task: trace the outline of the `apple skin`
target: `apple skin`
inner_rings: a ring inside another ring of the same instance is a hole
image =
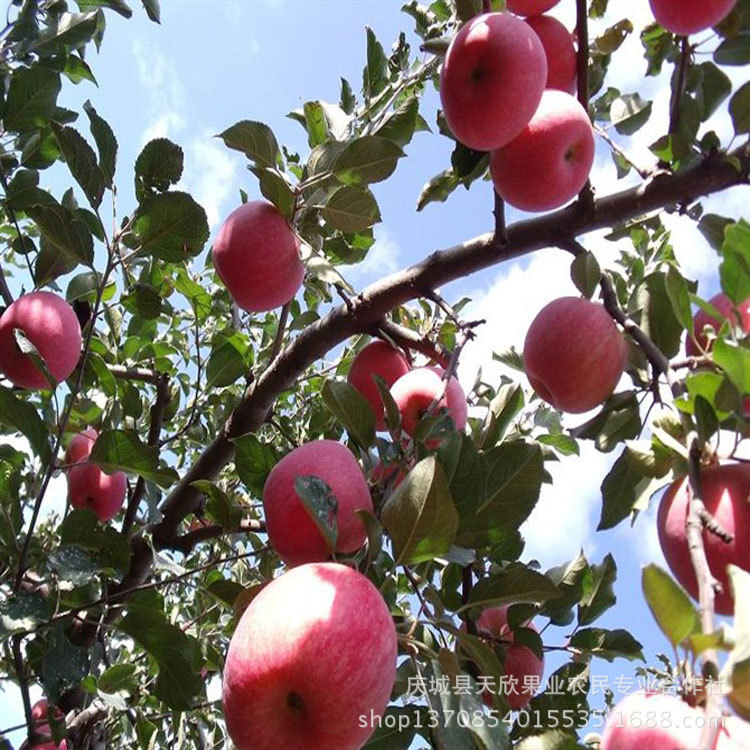
[[[750,504],[747,500],[750,490],[750,464],[740,463],[706,468],[701,471],[701,488],[706,508],[728,532],[734,534],[734,541],[728,544],[710,532],[704,530],[703,537],[707,559],[712,573],[722,585],[724,591],[716,596],[715,607],[717,614],[728,615],[733,614],[733,598],[725,567],[730,563],[750,572],[750,546],[746,543],[750,532]],[[657,515],[657,526],[660,545],[672,573],[693,598],[698,599],[698,586],[690,558],[685,526],[688,512],[689,495],[687,477],[672,483],[662,498]]]
[[[541,678],[544,672],[544,659],[539,657],[527,646],[514,643],[514,635],[507,622],[508,611],[511,605],[484,610],[476,622],[477,630],[479,634],[502,640],[506,642],[503,664],[505,676],[515,679],[515,692],[506,692],[504,696],[511,710],[519,710],[527,706],[533,696],[529,693],[524,691],[524,678],[528,675]],[[493,695],[490,691],[483,696],[486,704],[491,706],[493,701]],[[529,622],[523,626],[538,632],[533,623]]]
[[[750,724],[735,716],[726,717],[724,726],[719,730],[719,737],[716,746],[716,750],[737,750],[743,748],[750,748]]]
[[[687,35],[702,31],[716,25],[725,18],[736,4],[736,0],[650,0],[650,5],[656,21],[664,28],[677,35]]]
[[[295,296],[303,281],[305,270],[299,254],[300,243],[289,222],[272,204],[264,201],[252,201],[242,205],[230,214],[221,227],[214,243],[212,253],[215,269],[235,302],[241,308],[250,312],[266,312],[286,304]]]
[[[539,396],[556,408],[569,413],[583,413],[596,407],[612,394],[624,370],[627,358],[627,347],[623,336],[603,306],[580,298],[564,297],[552,301],[539,312],[527,332],[524,347],[524,364],[530,383]]]
[[[375,727],[360,725],[360,716],[382,715],[388,703],[396,674],[397,639],[394,624],[387,606],[379,592],[367,578],[351,568],[337,563],[312,563],[292,569],[267,585],[252,601],[244,613],[231,640],[225,664],[222,697],[228,732],[239,750],[352,750],[364,744]]]
[[[127,491],[127,476],[120,470],[110,475],[104,472],[95,464],[87,463],[98,436],[96,429],[89,428],[73,437],[66,452],[65,464],[74,464],[67,469],[68,499],[74,508],[92,510],[102,523],[109,521],[118,513],[124,502]]]
[[[750,333],[750,298],[738,305],[736,310],[729,298],[723,293],[719,293],[709,300],[710,304],[725,318],[730,321],[733,326],[740,326],[744,333]],[[686,345],[686,355],[691,356],[701,356],[703,352],[709,345],[703,331],[706,326],[711,326],[715,331],[721,328],[724,322],[713,317],[700,308],[693,319],[693,330],[697,343],[693,340],[693,336],[688,335]]]
[[[700,719],[703,712],[697,710],[676,696],[654,692],[639,691],[628,696],[617,705],[607,718],[607,727],[603,735],[599,750],[684,750],[694,750],[699,744],[701,729]],[[655,726],[644,726],[648,723]]]
[[[295,477],[313,475],[327,482],[337,499],[338,505],[338,534],[336,552],[353,553],[365,543],[366,529],[354,511],[361,509],[373,513],[372,499],[362,471],[354,456],[347,447],[333,440],[318,440],[303,445],[290,452],[276,464],[268,476],[263,491],[263,502],[269,542],[286,565],[290,567],[310,562],[319,562],[329,559],[330,553],[324,538],[297,494],[295,487]]]
[[[399,378],[410,370],[410,365],[404,356],[397,350],[385,342],[381,341],[374,341],[359,352],[352,363],[348,376],[348,382],[362,394],[368,401],[376,417],[376,429],[381,431],[386,429],[384,418],[384,406],[376,383],[372,375],[377,375],[383,378],[389,389]]]
[[[67,750],[67,742],[64,738],[58,746],[53,740],[37,742],[30,746],[27,740],[22,744],[20,750]],[[48,724],[44,724],[37,727],[36,728],[37,733],[47,736],[51,736],[52,730]]]
[[[35,346],[51,375],[59,382],[66,380],[74,371],[80,357],[82,342],[80,325],[73,309],[64,299],[52,293],[39,291],[27,294],[19,298],[9,306],[0,318],[0,370],[14,385],[31,390],[47,390],[51,388],[44,375],[35,365],[32,358],[20,351],[13,333],[14,328],[22,330],[31,343]]]
[[[506,6],[508,11],[523,16],[537,16],[549,10],[553,7],[558,4],[560,0],[507,0]]]
[[[572,35],[562,23],[552,16],[540,15],[526,19],[526,23],[532,28],[539,38],[545,50],[548,68],[546,88],[560,90],[573,95],[577,87],[577,57]]]
[[[466,427],[468,408],[465,393],[457,379],[452,375],[446,389],[442,377],[444,371],[438,367],[424,367],[411,370],[396,381],[391,388],[391,393],[401,415],[403,428],[410,437],[414,435],[420,419],[435,399],[445,390],[445,394],[439,404],[439,408],[447,408],[457,430],[461,431]]]
[[[548,89],[544,93],[536,113],[520,134],[504,147],[492,152],[490,164],[490,173],[497,194],[515,208],[531,212],[547,211],[562,206],[578,194],[586,182],[593,166],[595,146],[593,128],[586,111],[576,99],[565,92]]]
[[[547,65],[543,47],[537,35],[520,19],[506,13],[490,13],[477,16],[462,27],[451,43],[443,64],[440,83],[440,97],[446,120],[454,136],[467,147],[484,152],[504,146],[523,130],[535,112],[541,99],[547,76]]]

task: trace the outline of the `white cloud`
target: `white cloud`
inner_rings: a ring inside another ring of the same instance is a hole
[[[396,242],[385,227],[379,225],[375,230],[375,242],[362,263],[352,266],[342,266],[340,270],[343,276],[357,288],[361,288],[367,284],[399,270],[400,266],[399,262],[400,250]]]

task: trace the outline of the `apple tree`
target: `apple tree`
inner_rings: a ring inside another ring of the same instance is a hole
[[[742,747],[750,716],[749,470],[738,449],[749,435],[750,227],[742,218],[704,212],[701,199],[749,183],[750,84],[732,82],[750,59],[750,0],[690,3],[650,0],[655,19],[640,29],[609,0],[408,0],[402,8],[403,32],[389,48],[368,28],[362,85],[342,78],[339,103],[311,99],[293,113],[310,146],[300,154],[280,143],[258,109],[219,133],[225,147],[245,157],[258,199],[238,187],[236,210],[211,239],[205,210],[180,185],[185,157],[180,145],[162,137],[147,143],[133,165],[118,160],[117,126],[90,100],[77,112],[57,103],[64,88],[96,82],[90,53],[106,42],[107,17],[134,14],[125,0],[12,0],[0,38],[2,87],[0,327],[0,636],[2,679],[20,687],[25,747],[114,747],[495,748],[544,749],[628,747],[658,735],[665,747]],[[659,534],[670,571],[651,565],[643,570],[643,593],[673,655],[647,666],[636,631],[603,629],[596,621],[615,604],[616,560],[578,556],[545,571],[525,556],[521,528],[534,510],[553,461],[577,461],[584,442],[617,458],[601,482],[601,530],[615,527],[660,501]],[[394,182],[414,136],[451,141],[452,153],[414,198],[417,212],[468,187],[487,207],[488,232],[446,249],[425,248],[424,260],[358,290],[339,269],[365,261],[381,216],[373,185]],[[438,290],[448,283],[545,248],[567,254],[579,297],[558,300],[540,313],[521,348],[495,352],[504,374],[461,384],[455,378],[462,352],[481,324]],[[600,659],[619,660],[679,695],[673,712],[707,719],[696,735],[637,725],[630,713],[602,741],[604,705],[591,696],[591,674]],[[628,155],[628,139],[650,119],[654,104],[612,78],[610,66],[631,34],[640,36],[644,77],[671,72],[669,124],[645,165]],[[666,211],[687,215],[715,250],[722,294],[707,301],[681,269],[662,217]],[[614,160],[620,187],[591,182],[594,146]],[[559,4],[576,10],[575,42],[543,13]],[[65,479],[69,501],[62,516],[48,513],[53,478]],[[544,642],[549,624],[566,629],[563,647]],[[159,0],[142,0],[142,12],[159,24]],[[535,215],[506,223],[506,202]],[[722,140],[712,123],[729,117],[735,133]],[[602,263],[606,243],[621,243],[616,262]],[[545,654],[554,649],[566,658],[545,674]],[[439,111],[425,103],[433,86],[442,95]],[[133,200],[118,200],[118,188],[132,181]],[[734,616],[733,627],[717,625],[716,614]],[[727,697],[704,686],[721,678]],[[364,713],[380,721],[353,726]],[[215,695],[224,673],[224,705]]]

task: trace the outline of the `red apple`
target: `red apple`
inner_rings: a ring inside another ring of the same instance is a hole
[[[408,435],[413,436],[419,422],[435,399],[442,396],[437,409],[446,408],[458,431],[462,431],[466,426],[468,408],[465,394],[458,380],[452,375],[446,388],[442,375],[444,371],[437,367],[425,367],[412,370],[401,377],[392,386],[391,393],[401,415],[403,428]]]
[[[691,750],[698,748],[702,727],[702,712],[695,709],[676,696],[654,692],[640,691],[627,696],[611,711],[607,718],[607,726],[598,750]]]
[[[356,551],[364,544],[366,537],[365,528],[355,511],[361,509],[374,512],[368,487],[361,469],[354,456],[348,448],[334,440],[319,440],[302,445],[285,456],[271,471],[264,486],[263,501],[269,542],[282,560],[289,566],[310,562],[324,561],[331,556],[325,539],[296,492],[295,479],[302,476],[316,476],[328,484],[337,500],[338,537],[335,551],[347,554]]]
[[[230,214],[220,229],[212,249],[214,267],[238,307],[251,312],[262,312],[272,310],[289,302],[296,294],[302,283],[305,271],[299,255],[300,243],[292,227],[283,215],[271,204],[264,201],[254,201],[242,205]]]
[[[558,4],[560,0],[507,0],[506,6],[508,11],[523,16],[535,16],[545,12]]]
[[[373,376],[378,374],[384,381],[389,389],[395,381],[411,369],[407,360],[399,351],[383,341],[376,341],[369,344],[357,354],[351,366],[348,377],[348,382],[362,394],[370,404],[376,418],[376,429],[381,430],[386,429],[384,418],[384,407],[379,390]]]
[[[540,397],[558,409],[572,413],[586,412],[602,403],[612,394],[624,370],[627,357],[627,347],[622,335],[610,316],[601,305],[580,298],[564,297],[550,302],[536,316],[527,333],[524,346],[524,364],[530,383]]]
[[[750,546],[747,542],[750,531],[750,464],[740,463],[706,468],[701,471],[701,489],[705,506],[726,531],[734,535],[734,541],[728,544],[709,531],[704,531],[703,536],[707,559],[712,573],[722,585],[724,591],[716,596],[715,607],[718,614],[729,615],[733,614],[733,598],[726,570],[727,565],[732,564],[750,572]],[[691,560],[686,535],[686,525],[689,501],[689,481],[685,478],[671,484],[661,500],[657,517],[657,526],[661,548],[672,572],[683,587],[697,600],[698,596],[698,586]]]
[[[650,5],[656,21],[667,30],[679,35],[687,35],[702,31],[716,25],[725,18],[736,4],[736,0],[650,0]]]
[[[14,329],[20,329],[35,347],[51,375],[60,383],[72,374],[80,357],[82,341],[80,325],[74,311],[68,303],[60,297],[49,292],[32,292],[19,298],[9,306],[0,318],[0,371],[15,385],[23,388],[41,390],[50,388],[48,381],[29,355],[23,354],[14,335]]]
[[[539,680],[544,674],[544,660],[526,646],[514,643],[514,634],[508,625],[507,617],[510,604],[502,607],[487,609],[483,611],[476,624],[478,634],[502,641],[506,644],[504,648],[503,665],[505,676],[508,680],[508,685],[492,687],[497,692],[499,687],[512,710],[519,710],[527,706],[533,695],[526,680],[527,676]],[[488,705],[492,705],[492,692],[485,694],[484,699]],[[538,632],[537,628],[530,622],[522,626]]]
[[[719,293],[709,300],[710,304],[727,320],[734,326],[740,328],[745,334],[750,333],[750,297],[735,308],[734,304],[730,300],[724,293]],[[716,331],[722,327],[724,320],[718,320],[700,308],[693,319],[693,336],[688,335],[686,345],[686,352],[688,356],[701,356],[702,350],[711,349],[707,337],[703,332],[707,325]],[[697,345],[693,337],[697,340]]]
[[[526,19],[526,23],[531,27],[538,36],[544,48],[547,60],[548,72],[546,84],[546,89],[557,89],[571,94],[575,93],[577,81],[577,57],[572,35],[561,22],[552,16],[540,15]]]
[[[441,102],[447,122],[452,132],[460,142],[472,149],[487,151],[504,146],[523,130],[536,110],[543,92],[547,75],[547,65],[543,47],[539,39],[523,21],[511,15],[502,13],[490,13],[477,16],[466,24],[453,39],[444,61],[440,83]]]
[[[231,640],[225,664],[223,684],[223,706],[228,731],[238,750],[351,750],[361,747],[375,728],[375,718],[385,711],[395,679],[397,647],[396,632],[388,607],[379,592],[367,578],[351,568],[335,563],[312,563],[292,569],[270,583],[249,603]]]
[[[586,182],[593,165],[595,145],[592,125],[585,110],[574,97],[561,91],[546,90],[534,116],[520,134],[505,146],[491,153],[490,172],[496,192],[511,205],[521,210],[538,212],[560,207],[576,196]]]
[[[67,741],[64,739],[57,745],[53,740],[37,742],[31,745],[26,740],[21,746],[20,750],[67,750]],[[35,728],[37,733],[44,736],[51,736],[52,730],[48,724],[44,724]]]
[[[380,459],[374,466],[370,473],[371,482],[375,484],[385,484],[392,481],[391,489],[397,488],[402,482],[406,475],[403,468],[396,464],[390,464],[386,467]]]
[[[91,453],[95,443],[98,438],[98,430],[91,428],[87,428],[73,437],[70,442],[65,455],[65,464],[71,464],[87,460]]]
[[[744,748],[750,748],[750,724],[734,716],[725,717],[724,723],[719,732],[719,736],[716,746],[716,750],[738,750]]]

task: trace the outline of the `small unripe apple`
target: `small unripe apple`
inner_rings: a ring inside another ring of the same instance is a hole
[[[703,530],[703,539],[709,567],[714,577],[721,583],[723,591],[715,597],[715,609],[718,614],[731,615],[734,609],[732,593],[726,569],[730,563],[750,572],[750,546],[747,542],[750,532],[750,463],[721,465],[704,469],[700,472],[702,497],[706,508],[727,532],[734,535],[734,540],[729,544],[708,530]],[[662,498],[657,516],[657,526],[660,544],[668,565],[681,585],[697,600],[698,596],[698,586],[689,551],[686,529],[690,495],[688,478],[672,483]]]
[[[702,723],[701,713],[676,696],[654,692],[640,691],[629,695],[613,708],[607,718],[607,727],[602,737],[599,750],[692,750],[699,746]]]
[[[337,563],[313,563],[294,568],[271,582],[251,601],[233,635],[225,663],[222,696],[227,729],[238,750],[277,750],[281,748],[319,750],[353,750],[362,746],[375,728],[374,717],[380,716],[386,708],[395,679],[397,648],[395,627],[387,605],[374,585],[363,574]]]
[[[546,12],[559,3],[560,0],[507,0],[506,6],[508,11],[523,16],[536,16]]]
[[[490,170],[495,189],[499,196],[516,208],[532,212],[546,211],[562,206],[576,196],[586,182],[593,165],[595,148],[593,128],[586,111],[574,97],[562,91],[546,90],[534,116],[521,133],[505,146],[492,152]]]
[[[440,97],[447,122],[453,134],[461,143],[475,150],[488,151],[505,145],[523,130],[536,110],[541,98],[547,76],[546,56],[539,38],[522,20],[506,13],[490,13],[477,16],[466,24],[451,42],[443,64],[440,82]]]
[[[295,449],[279,461],[268,476],[263,489],[263,502],[269,542],[282,560],[289,566],[327,560],[331,555],[325,539],[296,492],[295,483],[296,477],[315,476],[322,480],[330,487],[337,501],[337,514],[338,532],[336,551],[344,554],[356,551],[364,544],[366,537],[365,527],[355,511],[360,509],[373,512],[372,500],[363,473],[352,452],[342,444],[332,440],[318,440],[303,445]]]
[[[745,334],[750,333],[750,297],[736,307],[724,293],[719,293],[709,300],[710,304],[734,327],[739,327]],[[688,356],[698,356],[702,354],[701,350],[711,349],[707,338],[703,331],[708,325],[717,332],[724,323],[723,319],[716,319],[700,308],[693,319],[693,332],[698,346],[691,335],[687,335],[686,352]]]
[[[424,416],[435,399],[441,397],[437,409],[446,408],[457,430],[461,431],[466,427],[468,409],[466,396],[458,380],[452,375],[447,385],[443,381],[443,369],[436,367],[425,367],[412,370],[397,380],[391,388],[391,393],[401,415],[403,430],[412,437],[420,420]]]
[[[13,330],[18,328],[34,346],[49,372],[57,382],[65,381],[73,372],[80,357],[82,341],[80,325],[73,309],[64,299],[52,293],[39,291],[27,294],[19,298],[9,306],[0,318],[0,370],[14,385],[28,389],[43,390],[51,387],[42,371],[36,365],[32,357],[21,352]]]
[[[561,22],[552,16],[542,15],[528,18],[526,22],[538,36],[544,48],[547,60],[548,72],[546,84],[546,89],[556,89],[571,94],[575,93],[577,78],[577,57],[572,35]]]
[[[603,306],[580,298],[564,297],[550,302],[536,316],[527,333],[524,346],[524,364],[530,383],[539,396],[559,410],[572,413],[586,412],[602,403],[612,394],[624,370],[627,357],[627,346],[621,333]]]
[[[292,227],[284,216],[270,203],[263,201],[253,201],[242,205],[230,214],[220,229],[212,250],[213,260],[216,271],[236,304],[242,309],[252,312],[263,312],[272,310],[285,304],[293,298],[302,284],[305,270],[300,258],[300,243]]]
[[[650,0],[650,5],[656,21],[667,30],[679,35],[687,35],[702,31],[716,25],[725,18],[736,4],[736,0]]]
[[[384,405],[378,388],[373,376],[378,374],[385,382],[386,386],[390,388],[396,380],[410,370],[410,366],[407,360],[399,351],[383,341],[376,341],[369,344],[357,354],[351,366],[348,376],[348,382],[362,394],[368,401],[376,417],[376,429],[381,430],[386,429],[384,418]]]

